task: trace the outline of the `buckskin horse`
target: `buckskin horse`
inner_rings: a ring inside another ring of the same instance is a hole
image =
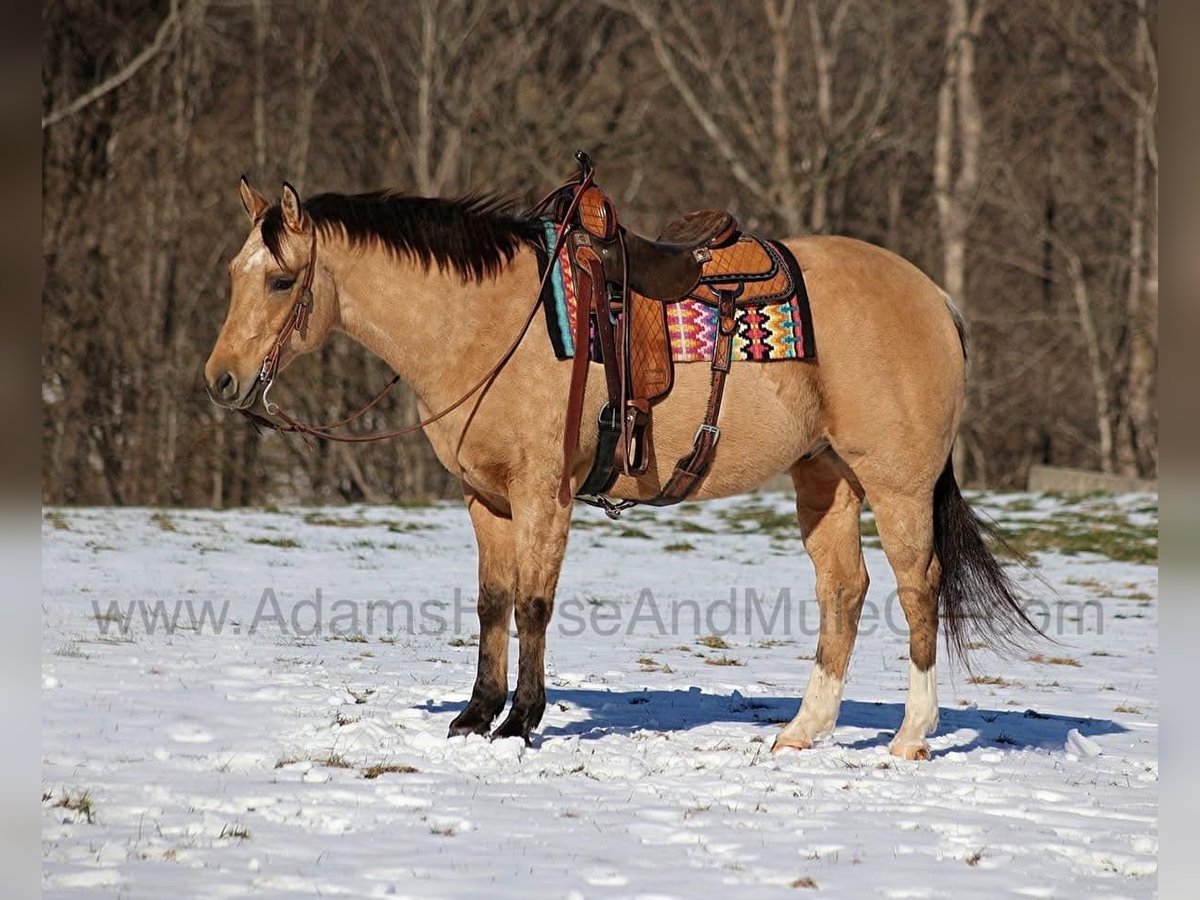
[[[570,361],[557,355],[547,328],[532,327],[553,263],[547,241],[566,238],[591,180],[582,176],[559,193],[559,217],[519,212],[491,195],[438,200],[390,193],[316,196],[304,203],[289,184],[274,205],[242,180],[241,198],[253,225],[232,264],[229,312],[204,370],[209,394],[218,404],[291,429],[329,438],[331,430],[300,425],[265,397],[276,374],[294,358],[317,349],[337,329],[383,359],[416,394],[422,427],[443,466],[460,478],[478,546],[479,667],[470,699],[448,732],[528,739],[543,717],[545,639],[570,526],[573,499],[602,456],[603,429],[571,429],[569,420],[596,422],[613,399],[610,379],[586,381],[588,351],[583,345]],[[1003,648],[1031,628],[1014,587],[983,541],[984,528],[960,494],[950,458],[965,396],[966,347],[963,323],[949,297],[915,266],[882,248],[844,237],[808,236],[776,243],[799,266],[819,355],[784,361],[739,360],[718,380],[719,365],[675,365],[667,394],[653,404],[653,443],[633,451],[606,480],[603,501],[613,513],[628,502],[664,502],[664,489],[690,460],[693,475],[677,494],[701,501],[745,493],[786,469],[795,484],[798,525],[815,570],[821,623],[815,660],[797,715],[778,735],[773,749],[806,749],[834,730],[868,581],[860,543],[860,509],[869,500],[910,631],[908,690],[903,720],[890,745],[892,755],[927,760],[927,738],[938,726],[936,659],[939,619],[945,624],[948,648],[961,652],[974,640]],[[633,285],[669,281],[720,242],[740,239],[727,221],[701,215],[699,232],[684,219],[674,242],[651,242],[615,225],[615,209],[601,230],[621,238],[620,270]],[[507,701],[509,626],[515,615],[519,649],[516,684],[508,716],[492,730]],[[590,338],[578,320],[598,321],[581,296],[575,312],[580,344]],[[733,306],[722,307],[721,332],[732,331]],[[608,260],[590,276],[607,279]]]

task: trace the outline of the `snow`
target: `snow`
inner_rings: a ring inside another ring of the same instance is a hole
[[[549,705],[535,744],[444,736],[469,694],[475,667],[475,549],[466,512],[458,505],[225,512],[129,509],[48,509],[43,526],[43,886],[46,896],[528,896],[755,896],[810,890],[837,897],[1149,896],[1156,892],[1158,833],[1157,566],[1087,553],[1039,552],[1038,579],[1020,575],[1051,611],[1057,640],[1028,660],[975,655],[973,673],[940,663],[941,716],[928,763],[896,760],[886,746],[900,722],[908,679],[907,642],[883,552],[868,538],[869,603],[835,733],[810,751],[769,753],[776,729],[794,715],[815,648],[814,576],[795,531],[782,527],[792,503],[783,495],[763,495],[663,511],[635,510],[616,524],[591,509],[578,510],[547,649]],[[996,494],[973,498],[999,522],[1048,527],[1073,515],[1106,527],[1156,525],[1157,498],[1144,495],[1080,502],[1044,496]],[[135,613],[127,635],[107,613],[110,602]]]

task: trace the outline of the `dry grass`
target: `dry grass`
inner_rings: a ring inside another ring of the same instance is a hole
[[[45,521],[53,528],[57,530],[70,530],[70,526],[65,517],[61,512],[52,510],[45,512],[44,517]]]
[[[305,757],[285,756],[276,763],[275,768],[279,769],[302,762],[309,762],[329,768],[349,769],[354,767],[342,753],[332,752],[326,756],[316,757]]]
[[[413,766],[400,764],[378,764],[365,767],[360,771],[365,779],[372,780],[386,774],[411,774],[420,771]]]
[[[742,666],[743,663],[734,658],[729,657],[723,654],[721,657],[707,657],[703,660],[706,665],[719,666]]]
[[[155,525],[164,532],[173,533],[178,531],[177,526],[170,516],[163,512],[159,511],[154,513],[150,516],[150,522]]]
[[[271,546],[278,548],[285,549],[296,549],[301,547],[301,544],[293,538],[283,537],[256,536],[248,538],[248,544]]]
[[[708,635],[697,640],[697,643],[709,648],[721,650],[730,649],[730,645],[721,637],[717,635]]]
[[[88,824],[95,824],[95,809],[90,791],[84,790],[74,794],[65,791],[59,799],[52,804],[54,808],[61,808],[82,815]],[[52,793],[43,792],[43,803],[52,800]]]
[[[1039,664],[1056,665],[1074,667],[1081,667],[1082,665],[1077,659],[1069,657],[1061,656],[1048,657],[1041,654],[1035,654],[1028,657],[1028,661]]]
[[[969,677],[968,682],[972,684],[981,685],[1004,686],[1008,686],[1012,683],[999,676],[993,676],[977,674]]]

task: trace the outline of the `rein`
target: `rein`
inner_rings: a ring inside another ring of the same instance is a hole
[[[567,188],[573,187],[575,192],[557,231],[549,262],[540,280],[534,304],[516,337],[493,366],[468,390],[450,405],[412,425],[396,430],[366,435],[335,434],[334,431],[358,419],[379,403],[401,379],[397,374],[370,401],[348,416],[327,425],[309,424],[294,418],[268,399],[268,393],[278,372],[279,361],[284,345],[294,332],[304,337],[313,305],[312,289],[317,261],[317,230],[314,222],[309,256],[304,275],[295,292],[292,308],[263,362],[258,378],[262,385],[261,398],[266,412],[286,423],[281,426],[245,409],[238,410],[256,425],[263,423],[278,431],[346,443],[370,443],[408,435],[435,423],[457,409],[497,377],[512,357],[527,334],[542,303],[543,295],[557,263],[558,252],[572,227],[569,223],[578,207],[583,193],[594,179],[590,166],[583,168],[578,180],[572,179],[545,196],[531,211],[535,214],[543,211],[551,199]]]

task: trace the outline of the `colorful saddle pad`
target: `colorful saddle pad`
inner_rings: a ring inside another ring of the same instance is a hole
[[[789,250],[781,244],[742,235],[724,247],[714,248],[698,285],[688,297],[676,302],[663,304],[673,362],[711,362],[715,348],[718,323],[716,290],[738,290],[736,313],[737,329],[733,344],[733,360],[763,362],[815,358],[816,352],[809,300],[800,268]],[[543,298],[548,332],[558,359],[573,358],[575,351],[573,335],[577,298],[564,248],[554,255],[555,223],[545,222],[547,253],[539,260],[543,270],[553,254],[557,261]],[[591,355],[592,361],[602,361],[598,342],[592,334]]]

